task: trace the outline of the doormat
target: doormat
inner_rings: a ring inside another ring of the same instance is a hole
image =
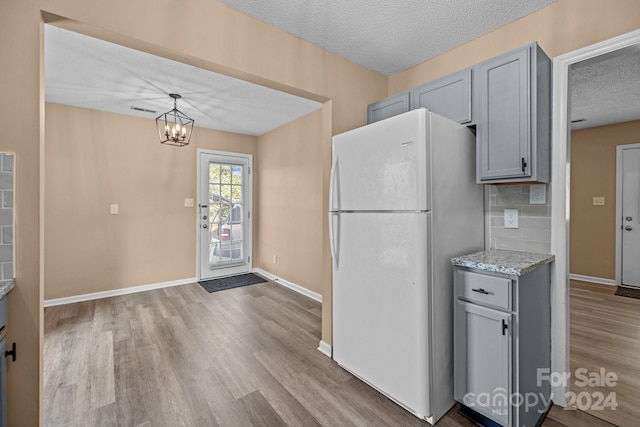
[[[207,292],[211,293],[223,290],[245,286],[255,284],[267,282],[267,280],[259,276],[252,273],[245,274],[221,278],[205,281],[198,282]]]
[[[633,298],[640,299],[640,289],[621,286],[618,286],[615,292],[615,295],[629,297]]]

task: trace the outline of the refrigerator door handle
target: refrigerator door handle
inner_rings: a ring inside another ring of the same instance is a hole
[[[330,187],[329,192],[330,206],[329,211],[340,211],[340,200],[339,177],[339,173],[338,169],[339,167],[338,158],[336,157],[332,165],[330,179]],[[335,195],[335,203],[334,200],[334,193]]]
[[[339,268],[339,260],[340,232],[340,214],[336,212],[329,213],[329,222],[330,246],[334,269],[336,272]],[[335,231],[334,228],[334,224],[336,224]]]

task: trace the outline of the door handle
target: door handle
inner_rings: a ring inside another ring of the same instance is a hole
[[[331,168],[330,183],[329,195],[330,203],[330,210],[335,211],[340,211],[340,200],[339,177],[339,172],[338,170],[339,166],[338,159],[337,156]],[[335,199],[335,205],[334,202],[334,197]]]
[[[339,250],[340,228],[340,214],[336,213],[330,213],[329,221],[330,221],[329,227],[330,247],[333,262],[335,270],[339,270]],[[335,232],[334,230],[334,217],[337,221],[336,222],[337,224]]]
[[[207,224],[203,224],[202,227],[203,229],[207,229],[208,227],[208,225]]]
[[[502,334],[503,336],[507,334],[505,333],[508,328],[508,324],[503,318],[502,321]]]
[[[631,231],[633,228],[630,226],[626,226],[623,228],[627,231]]]
[[[482,288],[478,288],[480,289],[472,289],[472,291],[487,295],[491,294],[490,293]]]

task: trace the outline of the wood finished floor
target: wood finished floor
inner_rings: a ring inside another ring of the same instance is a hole
[[[45,310],[44,377],[44,425],[49,426],[330,426],[428,426],[347,372],[316,350],[320,337],[321,304],[273,283],[266,283],[209,294],[195,284],[49,308]],[[543,425],[552,427],[573,426],[597,427],[609,425],[580,411],[566,411],[555,406]],[[455,407],[436,425],[441,426],[474,426],[472,422],[458,415]]]
[[[588,413],[619,426],[640,426],[640,299],[614,295],[616,287],[582,282],[572,281],[570,292],[570,338],[571,372],[575,373],[577,368],[585,368],[590,372],[598,372],[602,368],[617,375],[617,384],[613,387],[578,387],[575,383],[575,377],[571,382],[571,388],[574,393],[586,392],[591,395],[599,392],[606,396],[611,392],[615,392],[618,406],[615,410],[587,410]],[[588,403],[586,397],[582,404]]]

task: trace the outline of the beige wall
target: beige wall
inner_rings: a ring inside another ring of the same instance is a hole
[[[154,120],[47,103],[45,134],[45,299],[50,299],[196,277],[196,207],[184,208],[184,198],[196,199],[196,152],[198,148],[256,154],[256,137],[198,128],[194,129],[191,144],[181,148],[159,144]],[[109,207],[113,203],[119,205],[119,215],[110,215]]]
[[[323,178],[322,194],[317,195],[323,202],[323,211],[327,211],[330,134],[362,125],[366,119],[366,105],[385,96],[387,91],[386,78],[229,8],[213,0],[195,0],[179,3],[180,15],[189,25],[173,31],[177,4],[172,0],[143,0],[135,2],[116,0],[109,2],[78,0],[8,0],[3,2],[0,17],[0,33],[4,40],[19,40],[19,43],[6,43],[0,48],[4,59],[0,89],[11,102],[4,103],[0,111],[0,126],[6,129],[0,150],[17,152],[16,199],[16,268],[17,284],[10,296],[10,329],[6,338],[17,342],[20,349],[17,362],[9,364],[7,379],[9,425],[37,425],[41,421],[42,351],[42,306],[45,269],[40,266],[46,236],[40,232],[44,193],[40,188],[44,159],[44,123],[45,117],[41,74],[42,66],[42,10],[49,22],[59,16],[68,19],[65,24],[87,34],[174,59],[324,102],[330,100],[327,114],[323,113],[321,158]],[[328,261],[328,246],[323,238],[322,289],[330,293],[330,265]],[[323,339],[331,343],[331,319],[326,314],[323,318]],[[323,236],[327,234],[326,219],[323,223]]]
[[[256,266],[317,293],[322,294],[322,260],[323,220],[322,199],[317,196],[322,193],[322,164],[317,160],[321,158],[322,118],[322,111],[319,110],[291,123],[259,137],[257,151],[257,184],[259,188],[258,212],[259,218],[259,233],[256,240],[257,250]],[[277,263],[273,263],[273,255],[277,255]]]
[[[616,147],[620,145],[640,143],[640,120],[618,124],[576,131],[571,134],[571,207],[570,238],[570,273],[605,279],[615,280],[616,166]],[[605,197],[605,206],[593,206],[592,197]]]
[[[41,177],[40,173],[43,133],[41,56],[42,48],[41,18],[32,0],[2,2],[0,9],[0,39],[13,42],[0,44],[0,55],[3,59],[0,83],[0,88],[4,101],[0,107],[0,127],[4,129],[0,144],[0,151],[16,152],[15,179],[15,266],[16,286],[8,296],[9,316],[6,337],[7,344],[17,343],[17,359],[14,363],[7,358],[7,420],[9,426],[33,426],[38,424],[40,411],[42,368],[42,328],[41,243]]]
[[[387,78],[378,74],[212,0],[194,0],[179,6],[180,14],[189,25],[174,32],[176,9],[175,0],[139,1],[114,0],[108,3],[82,0],[34,0],[46,13],[47,22],[130,47],[229,75],[330,104],[323,113],[321,162],[324,182],[320,194],[316,194],[322,201],[322,212],[328,211],[328,176],[330,168],[330,135],[365,124],[366,119],[366,105],[387,95]],[[331,343],[331,273],[327,237],[323,238],[322,294],[325,302],[323,306],[322,337],[325,342]],[[323,221],[323,236],[329,235],[326,217]]]
[[[474,40],[397,74],[389,77],[389,95],[394,94],[456,71],[532,42],[537,41],[550,58],[638,29],[640,25],[640,3],[636,0],[559,0],[558,2],[536,12],[495,30]]]

